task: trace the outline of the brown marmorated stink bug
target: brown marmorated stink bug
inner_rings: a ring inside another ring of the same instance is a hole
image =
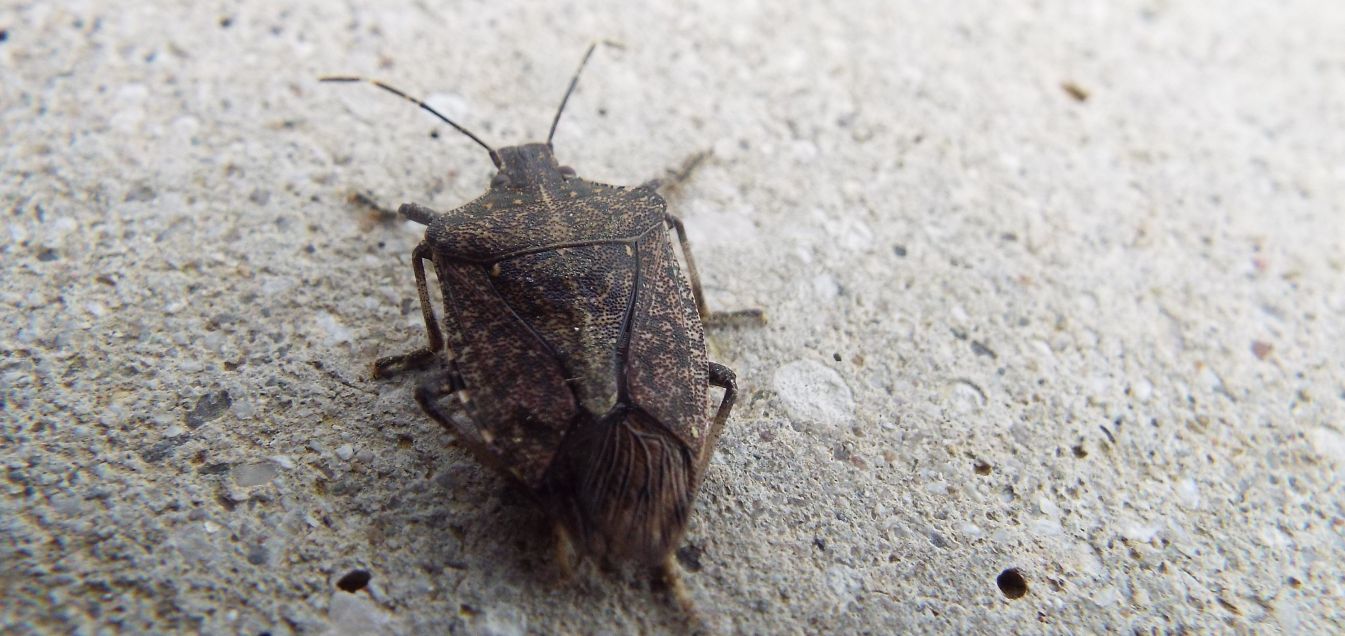
[[[676,574],[673,554],[686,528],[692,503],[736,396],[735,373],[707,358],[702,321],[726,317],[708,313],[681,220],[667,213],[657,180],[632,188],[594,183],[556,162],[551,141],[559,119],[594,46],[588,48],[554,117],[546,142],[494,149],[420,100],[380,82],[354,77],[322,78],[334,82],[367,81],[414,103],[486,148],[497,171],[486,194],[445,214],[412,202],[400,206],[399,214],[428,228],[411,257],[429,342],[425,348],[376,361],[374,375],[382,378],[399,369],[425,367],[441,359],[446,371],[416,391],[417,402],[480,461],[522,486],[555,524],[561,567],[569,569],[569,552],[604,563],[633,562],[654,568],[684,608],[691,608]],[[432,262],[445,300],[442,328],[434,316],[424,264]],[[706,416],[710,385],[725,390],[713,418]],[[668,230],[676,231],[686,268],[686,277],[673,251]],[[761,319],[760,311],[748,310],[726,316]],[[455,407],[468,417],[449,417]]]

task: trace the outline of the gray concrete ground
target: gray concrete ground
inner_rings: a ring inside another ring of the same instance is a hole
[[[720,308],[764,307],[769,326],[712,331],[712,356],[737,370],[743,393],[703,487],[681,555],[687,586],[712,630],[739,633],[1231,631],[1305,633],[1345,632],[1345,487],[1345,214],[1345,4],[1330,2],[919,2],[633,4],[477,2],[447,4],[6,2],[0,12],[2,287],[0,591],[6,632],[403,633],[676,633],[679,619],[639,573],[586,571],[558,581],[546,522],[520,494],[474,462],[411,401],[415,379],[370,381],[369,362],[423,342],[408,256],[421,230],[346,201],[356,190],[389,207],[410,200],[447,210],[484,190],[492,169],[481,149],[407,104],[366,86],[318,85],[323,73],[361,73],[396,81],[500,146],[541,138],[578,55],[596,37],[624,43],[598,52],[555,138],[559,157],[591,179],[635,185],[704,148],[715,154],[670,201],[689,226],[711,303]],[[354,569],[372,575],[354,594],[336,587]]]

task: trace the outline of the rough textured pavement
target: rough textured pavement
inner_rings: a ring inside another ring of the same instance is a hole
[[[492,169],[481,148],[407,104],[369,87],[316,84],[323,73],[374,74],[418,94],[498,146],[540,139],[583,47],[600,37],[625,44],[596,54],[556,136],[557,155],[589,179],[634,185],[707,148],[715,154],[670,200],[689,227],[712,305],[765,308],[769,326],[712,331],[711,356],[735,369],[743,389],[679,553],[688,587],[712,631],[745,633],[1190,631],[1345,632],[1345,210],[1345,5],[1333,2],[1153,2],[755,3],[635,6],[624,3],[259,3],[5,2],[0,9],[0,280],[0,464],[0,616],[8,632],[403,633],[630,633],[683,629],[641,573],[586,571],[558,581],[547,524],[522,496],[476,464],[411,401],[416,380],[370,381],[369,362],[423,342],[409,258],[421,229],[347,200],[356,191],[387,207],[411,200],[447,210],[483,191]]]

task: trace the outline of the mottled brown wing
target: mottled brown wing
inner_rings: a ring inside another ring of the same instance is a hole
[[[444,320],[449,343],[458,361],[457,366],[466,385],[464,404],[481,439],[497,454],[498,463],[528,486],[537,485],[564,435],[577,414],[577,405],[566,383],[566,373],[559,360],[495,290],[488,268],[472,263],[436,262],[447,310]]]
[[[640,286],[633,314],[626,370],[627,386],[632,405],[646,412],[680,439],[698,460],[702,452],[710,424],[706,415],[708,368],[703,329],[689,286],[675,257],[666,230],[648,235],[639,245]]]

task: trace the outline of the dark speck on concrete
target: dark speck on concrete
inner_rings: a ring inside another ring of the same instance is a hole
[[[232,399],[227,391],[219,391],[206,394],[199,399],[193,409],[187,415],[186,422],[189,427],[195,429],[223,414],[232,404]]]
[[[678,561],[684,569],[690,572],[698,572],[702,570],[701,558],[705,551],[700,547],[693,544],[689,544],[677,550],[676,555]]]
[[[972,339],[971,346],[973,351],[976,355],[987,356],[997,360],[997,354],[992,350],[982,343]]]
[[[223,474],[229,471],[231,467],[229,463],[225,462],[211,464],[198,469],[198,474],[205,475]]]
[[[165,439],[141,451],[141,456],[144,461],[148,463],[156,463],[172,455],[175,451],[177,447],[187,440],[187,436],[179,436]]]
[[[156,197],[156,193],[153,189],[146,185],[140,184],[130,190],[126,195],[124,201],[127,202],[138,202],[151,201]]]

